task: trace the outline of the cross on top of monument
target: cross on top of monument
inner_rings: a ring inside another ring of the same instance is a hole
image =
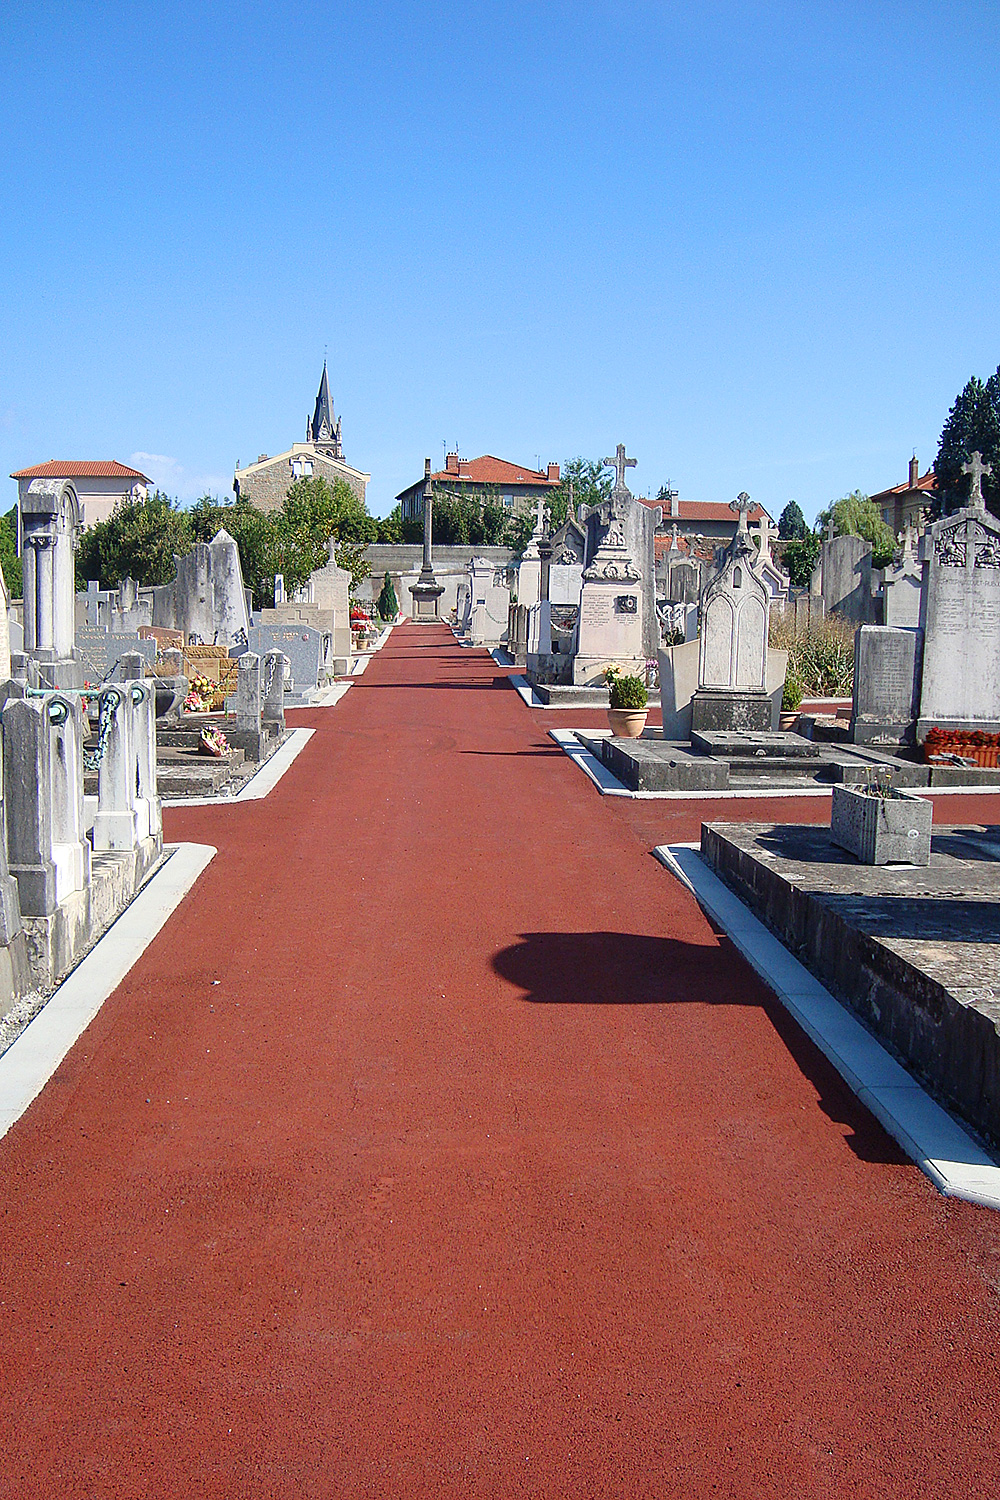
[[[771,525],[768,517],[762,513],[758,522],[758,529],[760,544],[760,554],[762,557],[770,555],[770,547]]]
[[[982,509],[985,503],[982,493],[981,484],[982,476],[992,476],[992,465],[983,463],[980,450],[974,450],[969,461],[962,464],[962,472],[972,476],[972,482],[970,494],[970,504],[974,507]]]
[[[604,458],[601,465],[614,467],[616,472],[616,479],[615,490],[626,489],[625,476],[627,468],[637,467],[637,460],[633,458],[627,458],[625,444],[619,443],[616,449],[616,456],[612,458]]]
[[[539,496],[536,507],[536,520],[534,530],[535,536],[542,536],[544,525],[545,502],[543,497]]]
[[[730,501],[729,508],[738,515],[738,531],[747,532],[747,514],[753,503],[749,495],[745,492],[740,492],[736,499]]]

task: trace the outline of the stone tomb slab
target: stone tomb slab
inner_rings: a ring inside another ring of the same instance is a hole
[[[703,823],[702,856],[713,870],[823,983],[856,1011],[871,1031],[888,1042],[946,1107],[951,1108],[995,1143],[1000,1143],[1000,1098],[994,1083],[1000,1072],[1000,999],[996,977],[1000,967],[1000,844],[982,827],[936,828],[932,834],[930,866],[865,866],[831,842],[829,828],[793,825]]]
[[[608,736],[600,740],[600,758],[609,771],[632,790],[645,792],[726,790],[729,786],[729,765],[725,762],[690,753],[686,745],[675,744],[656,738],[627,739]]]
[[[691,733],[692,749],[702,754],[729,759],[800,758],[813,758],[819,755],[819,745],[792,732],[752,732],[729,730],[702,730]]]

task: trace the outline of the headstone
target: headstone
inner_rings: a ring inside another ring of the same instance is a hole
[[[76,643],[76,655],[82,675],[82,682],[96,685],[109,679],[114,672],[121,657],[129,653],[139,653],[152,667],[156,654],[156,641],[134,635],[114,634],[88,625],[77,632]]]
[[[489,559],[473,557],[469,564],[468,603],[468,631],[473,645],[496,646],[506,638],[509,612],[510,592],[503,580],[502,571]]]
[[[165,649],[183,648],[184,644],[183,632],[172,628],[145,625],[139,627],[138,634],[141,639],[155,640],[158,654]]]
[[[312,574],[309,581],[313,603],[327,618],[321,626],[332,634],[332,656],[345,659],[351,655],[350,604],[349,592],[352,576],[348,570],[339,566],[334,559],[331,545],[331,556],[326,565]]]
[[[603,460],[605,464],[615,468],[616,482],[609,499],[580,515],[587,531],[586,563],[588,572],[611,531],[618,536],[635,572],[641,602],[639,655],[645,660],[655,658],[659,645],[659,626],[655,610],[655,533],[662,519],[662,507],[650,506],[635,499],[624,482],[627,468],[635,466],[637,460],[626,458],[624,445],[618,444],[615,457]]]
[[[730,506],[738,515],[737,533],[722,555],[720,570],[704,589],[701,602],[701,633],[699,639],[699,686],[692,703],[692,730],[771,731],[771,704],[767,689],[768,630],[770,597],[766,584],[755,570],[757,551],[748,534],[746,522],[751,498],[744,492]]]
[[[915,627],[862,626],[856,631],[853,700],[850,737],[853,742],[891,747],[913,743],[919,697],[923,638],[921,630]]]
[[[307,626],[297,627],[261,624],[251,628],[249,645],[251,650],[262,656],[274,650],[282,652],[289,660],[292,684],[290,697],[293,701],[306,702],[317,687],[323,647],[323,637],[321,633]]]
[[[165,622],[183,631],[189,644],[216,645],[246,649],[250,625],[237,543],[224,529],[220,529],[210,544],[197,543],[186,556],[177,559],[177,575],[174,582],[174,619]]]
[[[872,584],[871,543],[858,536],[844,535],[825,538],[813,575],[811,591],[822,594],[827,614],[836,613],[840,618],[856,624],[874,623],[877,610]]]
[[[626,674],[645,676],[645,663],[649,656],[644,647],[644,604],[645,582],[627,541],[627,533],[643,532],[633,513],[636,503],[625,485],[625,471],[637,461],[626,458],[624,445],[618,444],[616,458],[604,460],[616,468],[616,483],[608,500],[587,512],[588,561],[583,574],[578,624],[577,652],[573,665],[573,683],[579,686],[603,686],[608,666],[617,666]],[[655,636],[654,653],[659,644],[659,625],[655,615],[655,594],[652,590],[654,570],[650,567],[648,578]],[[640,507],[651,516],[659,513]]]
[[[574,519],[568,518],[551,538],[552,554],[549,572],[549,602],[554,607],[578,609],[582,585],[587,539],[585,529]]]
[[[8,699],[2,710],[4,796],[10,873],[17,879],[21,913],[30,916],[50,916],[63,899],[86,886],[91,877],[90,846],[85,835],[83,809],[83,717],[81,703],[53,693],[42,698]]]
[[[10,597],[4,577],[0,569],[0,682],[5,681],[11,678],[11,651],[12,647],[9,614]],[[2,872],[0,872],[0,883],[2,883]]]
[[[884,622],[886,626],[915,627],[919,625],[920,611],[920,594],[922,582],[922,568],[915,547],[912,529],[907,525],[903,543],[902,555],[884,570],[883,579]]]
[[[120,686],[108,686],[101,694],[99,702],[99,731],[101,756],[98,766],[98,805],[92,829],[94,850],[131,850],[136,847],[139,837],[136,809],[136,783],[131,698],[123,682]]]
[[[931,727],[981,729],[990,732],[1000,731],[1000,524],[985,508],[979,490],[979,469],[969,506],[931,525],[922,538],[923,575],[921,617],[924,634],[922,682],[917,733],[921,742]]]

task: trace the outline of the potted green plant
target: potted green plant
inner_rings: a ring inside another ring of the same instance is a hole
[[[635,738],[640,737],[645,726],[648,710],[648,692],[642,677],[623,673],[619,667],[610,667],[606,673],[609,695],[608,719],[613,736]]]
[[[786,676],[783,689],[781,710],[779,716],[779,726],[782,731],[789,731],[793,729],[798,718],[803,694],[803,684],[800,678],[791,671]]]

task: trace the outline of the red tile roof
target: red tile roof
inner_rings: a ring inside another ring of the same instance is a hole
[[[877,504],[882,500],[891,496],[909,493],[914,487],[907,481],[878,493],[874,494],[869,498]],[[936,476],[932,467],[922,476],[918,478],[915,488],[920,491],[931,492],[936,491]]]
[[[735,526],[737,518],[727,502],[706,502],[678,500],[679,513],[675,515],[671,513],[669,503],[643,498],[640,502],[650,507],[660,505],[663,510],[662,524],[668,531],[673,522],[724,521]],[[774,521],[759,503],[754,503],[748,512],[748,522],[758,522],[762,516],[767,515],[769,521]]]
[[[127,478],[142,480],[148,482],[148,477],[134,469],[114,461],[58,461],[54,460],[13,473],[10,477],[15,479],[92,477]]]
[[[499,483],[528,484],[556,488],[561,481],[549,479],[546,472],[532,470],[489,455],[484,455],[477,458],[459,460],[459,471],[442,470],[431,474],[431,480],[459,482],[466,480],[482,483]]]

